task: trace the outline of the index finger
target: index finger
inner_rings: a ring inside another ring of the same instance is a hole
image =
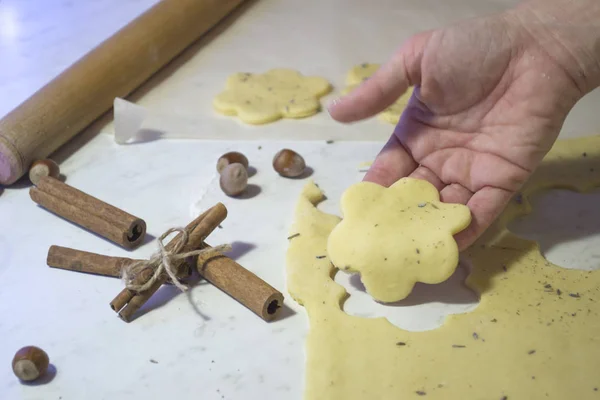
[[[382,111],[396,101],[409,87],[409,83],[404,65],[403,54],[399,53],[386,63],[379,68],[372,76],[344,97],[335,101],[329,106],[328,110],[332,118],[340,122],[352,122],[364,119],[372,116]]]
[[[392,135],[386,144],[379,153],[363,180],[379,184],[383,186],[388,187],[400,179],[407,176],[416,169],[417,164],[412,157],[403,146],[396,135]]]

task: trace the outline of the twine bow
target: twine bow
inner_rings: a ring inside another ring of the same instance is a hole
[[[159,250],[148,259],[135,262],[123,268],[121,276],[127,288],[137,292],[142,292],[148,289],[160,278],[161,274],[166,273],[169,277],[174,285],[182,291],[186,291],[188,287],[181,283],[177,277],[177,266],[174,266],[174,262],[189,257],[209,253],[218,253],[231,251],[231,245],[227,244],[217,246],[203,249],[180,253],[187,243],[189,238],[188,232],[182,228],[171,228],[157,239]],[[167,250],[163,242],[165,238],[175,232],[180,232],[181,236],[174,245],[172,250]],[[139,285],[135,281],[137,276],[147,268],[154,270],[153,276],[146,282]]]

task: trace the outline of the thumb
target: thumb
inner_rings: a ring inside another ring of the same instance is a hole
[[[345,96],[335,101],[329,106],[328,110],[332,118],[340,122],[352,122],[368,118],[382,111],[396,101],[409,87],[420,83],[420,66],[424,48],[430,35],[426,32],[415,36],[408,40],[391,59],[384,64],[368,79],[355,89]]]

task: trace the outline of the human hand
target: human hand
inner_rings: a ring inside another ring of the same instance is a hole
[[[411,86],[415,86],[414,93],[393,134],[376,159],[364,179],[387,186],[405,176],[426,179],[439,190],[442,201],[466,204],[472,211],[472,224],[456,236],[460,250],[465,249],[475,241],[499,214],[515,192],[519,190],[554,143],[569,111],[588,89],[561,63],[568,55],[557,53],[557,42],[552,42],[548,36],[542,41],[523,26],[522,15],[505,13],[464,22],[447,28],[425,32],[411,38],[368,80],[348,95],[332,104],[328,110],[333,118],[342,122],[352,122],[372,116],[391,104]]]

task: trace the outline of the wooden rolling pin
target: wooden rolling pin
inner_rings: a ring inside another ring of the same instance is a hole
[[[0,184],[9,185],[15,182],[26,173],[33,162],[47,157],[87,127],[95,120],[111,109],[115,97],[125,97],[133,91],[241,4],[245,0],[162,0],[90,52],[3,118],[0,122]]]

